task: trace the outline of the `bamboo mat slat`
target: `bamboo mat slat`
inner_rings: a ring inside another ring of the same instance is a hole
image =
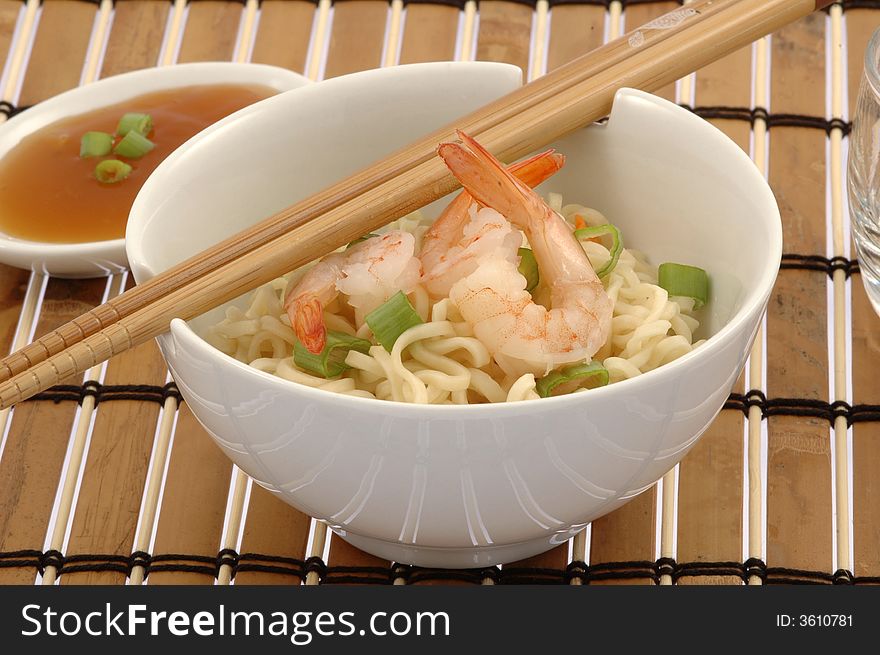
[[[880,512],[880,426],[876,423],[860,423],[853,426],[853,539],[855,567],[853,573],[858,576],[880,576]],[[860,275],[851,278],[852,304],[853,400],[855,404],[866,402],[876,403],[876,377],[880,360],[880,335],[876,327],[876,316],[861,285]]]
[[[829,570],[832,566],[831,477],[829,422],[818,418],[779,416],[768,420],[767,521],[767,565],[801,569]],[[828,399],[827,276],[805,271],[782,271],[771,299],[767,319],[767,397]],[[824,253],[826,249],[825,195],[825,134],[792,127],[773,127],[769,136],[769,177],[782,213],[784,253]],[[826,16],[818,13],[772,36],[770,108],[772,112],[822,116],[825,112],[825,84],[816,84],[814,71],[824,69]]]
[[[37,401],[14,408],[0,463],[0,551],[42,548],[49,524],[70,434],[77,414],[77,406],[67,403],[56,406],[50,402]],[[100,303],[107,283],[102,279],[75,282],[51,279],[46,289],[36,330],[37,336],[50,331]],[[34,569],[0,569],[0,584],[33,582],[35,575]]]
[[[155,427],[159,416],[160,405],[139,400],[117,400],[111,406],[106,404],[97,412],[90,442],[82,484],[79,493],[69,541],[65,552],[71,554],[99,553],[126,556],[132,552],[139,511],[145,483]],[[155,343],[147,343],[108,363],[103,383],[125,385],[135,378],[144,384],[162,386],[166,377],[166,370]],[[126,574],[117,572],[97,573],[66,573],[61,582],[95,584],[116,584],[124,582]]]
[[[310,35],[315,15],[316,4],[300,0],[264,0],[260,6],[260,19],[251,59],[253,62],[281,66],[299,72],[304,72],[309,49]]]
[[[178,57],[178,63],[220,60],[232,60],[242,13],[242,5],[224,0],[195,0],[189,4],[185,30]]]
[[[105,77],[155,65],[158,61],[171,5],[167,0],[139,0],[134,2],[117,2],[114,11],[113,23],[105,52],[101,76]]]
[[[233,466],[214,443],[184,404],[179,410],[155,535],[155,552],[183,554],[210,557],[219,552]],[[232,59],[235,50],[242,14],[242,5],[216,0],[200,0],[191,4],[182,32],[178,58],[179,62]],[[208,584],[212,582],[214,575],[199,572],[159,571],[154,568],[148,580],[153,584],[181,583]],[[185,566],[180,562],[174,561],[163,565]]]
[[[96,411],[84,467],[83,481],[78,493],[65,552],[72,555],[101,554],[125,557],[134,550],[135,534],[160,405],[139,400],[127,400]],[[107,39],[101,70],[104,76],[153,65],[158,61],[170,4],[148,1],[120,3],[113,15],[113,28]],[[132,350],[108,363],[103,382],[109,385],[129,385],[133,379],[140,385],[162,385],[168,372],[154,342]],[[123,570],[78,572],[68,569],[62,579],[62,583],[111,584],[124,582],[127,576]]]
[[[387,2],[380,0],[344,0],[333,3],[332,16],[326,23],[320,20],[321,6],[312,37],[309,76],[315,79],[326,79],[362,70],[379,67],[383,62],[383,58],[390,56],[386,51],[387,32],[391,22],[392,13],[400,14],[400,6],[394,8]],[[359,572],[342,574],[343,579],[357,578],[369,583],[374,576],[367,569],[382,567],[387,568],[390,564],[361,551],[336,537],[321,523],[313,525],[313,552],[304,554],[303,560],[309,557],[321,557],[324,543],[328,543],[331,555],[335,561],[337,554],[343,568],[363,569]],[[324,577],[314,570],[306,579],[306,584],[316,584]],[[292,515],[295,521],[300,522],[306,517]],[[387,580],[387,574],[380,577]]]
[[[550,36],[547,61],[547,70],[553,70],[573,59],[601,45],[605,34],[606,13],[604,8],[600,6],[572,4],[551,5],[550,14]]]
[[[543,66],[541,53],[547,38],[547,21],[540,18],[547,7],[538,2],[535,13],[526,4],[509,2],[502,0],[491,0],[480,3],[479,31],[477,37],[477,59],[511,63],[523,69],[528,79],[538,76]],[[534,557],[508,564],[503,567],[514,572],[520,569],[536,569],[547,568],[564,569],[568,561],[568,544],[563,544],[547,552]],[[600,23],[604,25],[604,14],[594,14]],[[482,581],[488,584],[491,579],[487,578]]]
[[[529,71],[530,53],[529,47],[532,27],[533,9],[527,5],[506,0],[482,0],[479,9],[479,31],[477,40],[476,59],[480,60],[510,63],[520,67],[524,71]]]
[[[590,566],[600,566],[613,562],[652,562],[656,556],[656,516],[657,486],[653,485],[650,489],[637,496],[621,508],[592,522],[591,546],[589,560]],[[611,584],[621,582],[629,584],[651,584],[653,571],[640,564],[635,564],[625,579],[598,580],[593,584]]]
[[[452,6],[410,2],[407,6],[399,63],[403,64],[436,61],[451,60],[455,58],[456,38],[461,13],[459,9]]]
[[[342,0],[334,3],[333,8],[332,29],[330,36],[324,78],[328,79],[337,76],[362,70],[379,67],[382,63],[383,46],[389,9],[389,3],[382,0]]]
[[[751,109],[752,81],[751,69],[753,57],[752,48],[747,47],[700,70],[695,77],[695,106],[700,107],[718,107],[725,106]],[[750,126],[748,121],[712,118],[711,122],[739,145],[747,154],[750,150]],[[686,103],[690,99],[681,99]]]
[[[82,484],[79,490],[69,538],[64,552],[73,555],[99,553],[126,557],[133,551],[139,512],[147,476],[154,433],[162,405],[137,399],[112,401],[112,405],[104,404],[96,413],[85,464]],[[155,342],[149,342],[126,352],[107,363],[103,379],[104,385],[129,385],[132,379],[144,385],[160,386],[165,382],[167,370]],[[123,584],[127,574],[117,571],[97,572],[66,572],[62,577],[62,583],[87,584]]]
[[[77,413],[74,407],[54,407],[45,403],[35,403],[4,415],[4,427],[8,426],[0,468],[6,488],[0,495],[0,549],[7,550],[42,548],[52,517],[54,502],[64,464],[68,441]],[[30,54],[18,102],[22,105],[32,104],[77,85],[82,78],[96,13],[95,4],[47,0],[39,10],[35,4],[27,4],[24,15],[31,18],[23,22],[10,58],[10,66],[24,67],[24,56],[30,45]],[[50,280],[46,287],[34,334],[38,335],[53,329],[100,302],[107,284],[105,280],[76,281]],[[34,569],[9,569],[0,571],[0,582],[33,582],[36,573]],[[5,95],[9,101],[15,101],[15,86],[21,78],[21,70],[9,70]],[[29,276],[29,292],[37,295],[45,278],[37,273]],[[22,336],[26,335],[36,316],[24,316],[19,329]],[[29,40],[36,29],[32,45]]]
[[[626,5],[623,15],[623,31],[627,32],[638,25],[642,25],[652,20],[657,17],[675,9],[680,3],[673,0],[672,1],[641,4]],[[655,94],[672,101],[675,101],[675,84],[670,84],[654,92]]]
[[[341,584],[362,583],[371,583],[388,584],[391,562],[387,560],[363,552],[342,539],[335,537],[330,540],[328,561],[333,562],[335,570],[324,578],[325,583]]]
[[[27,271],[3,265],[0,265],[0,350],[9,351],[16,330],[30,275]]]
[[[856,423],[852,428],[853,494],[853,529],[854,575],[880,577],[880,501],[880,423]],[[850,285],[852,300],[852,403],[877,403],[877,372],[880,368],[880,333],[877,329],[877,318],[863,288],[860,275],[853,275]],[[846,11],[848,102],[850,116],[854,113],[863,69],[865,47],[873,31],[880,26],[880,12],[863,10]]]
[[[663,499],[657,495],[659,486],[655,485],[618,510],[594,522],[591,534],[591,549],[589,559],[591,565],[601,565],[610,562],[645,562],[654,560],[659,547],[657,532],[658,522],[657,504]],[[615,11],[611,13],[608,35],[613,36],[645,23],[677,6],[677,2],[660,2],[656,3],[625,5],[619,19]],[[646,570],[641,566],[633,566],[626,579],[628,583],[649,583],[653,581],[653,571]],[[659,89],[656,94],[672,101],[676,100],[675,84]],[[667,486],[674,488],[672,475],[666,477]],[[600,580],[600,584],[617,582],[614,580]]]
[[[242,536],[241,554],[253,553],[279,558],[304,560],[309,533],[310,521],[309,517],[280,501],[269,492],[255,484],[252,489],[248,506],[247,517]],[[236,573],[236,583],[245,584],[298,584],[306,576],[293,574],[287,575],[254,570],[249,571],[245,569]],[[295,568],[293,564],[282,562],[256,561],[251,563],[265,566],[288,566]],[[250,564],[245,558],[244,565]]]
[[[311,519],[278,499],[257,485],[253,485],[247,497],[241,504],[241,545],[239,551],[242,555],[236,579],[241,584],[296,584],[304,579],[303,569]],[[253,43],[252,62],[283,66],[301,72],[305,72],[309,56],[320,58],[320,51],[314,51],[310,39],[313,27],[319,14],[314,3],[296,0],[270,1],[261,3],[259,20],[249,27],[252,34],[247,34],[248,27],[243,20],[240,37],[242,41],[250,39]],[[237,60],[247,60],[247,53],[239,50]],[[234,493],[231,503],[238,503]],[[327,28],[316,26],[323,32]]]
[[[193,555],[212,558],[219,550],[232,469],[232,465],[205,432],[184,403],[180,408],[164,487],[153,552]],[[149,577],[150,584],[211,584],[214,577],[213,573],[156,570],[155,566]],[[188,564],[184,558],[176,558],[162,564]]]
[[[42,5],[38,28],[23,82],[19,104],[25,106],[30,105],[77,86],[80,80],[96,13],[96,4],[74,0],[45,0]]]
[[[851,9],[845,12],[845,28],[847,47],[847,57],[846,66],[848,81],[847,87],[848,91],[847,98],[850,115],[855,112],[857,98],[864,65],[864,53],[868,42],[873,32],[880,27],[880,13],[875,10]]]
[[[22,14],[25,6],[19,1],[13,0],[3,0],[0,3],[0,52],[7,53],[11,45],[17,22]]]
[[[721,413],[679,467],[677,559],[684,562],[737,562],[743,559],[743,502],[744,414],[735,410],[726,410]],[[696,76],[693,102],[696,107],[715,107],[724,105],[750,108],[752,91],[752,47],[741,50],[700,70]],[[750,149],[750,126],[747,122],[713,119],[712,123],[721,129],[747,153]],[[679,584],[738,584],[742,581],[736,576],[686,576],[679,579]],[[744,393],[746,381],[741,376],[734,388],[734,393]],[[689,103],[691,98],[681,98],[682,102]]]
[[[733,399],[681,465],[624,507],[594,522],[588,531],[542,555],[498,568],[452,572],[402,567],[361,552],[250,481],[217,448],[186,407],[162,391],[167,369],[152,342],[107,363],[104,385],[148,385],[152,400],[83,401],[82,411],[74,402],[33,401],[14,409],[0,453],[0,582],[35,582],[39,555],[56,543],[69,559],[59,573],[52,554],[43,557],[43,582],[98,583],[141,583],[192,583],[293,584],[461,584],[583,582],[738,584],[745,576],[747,556],[759,558],[749,582],[760,582],[765,559],[770,582],[794,579],[829,582],[835,567],[851,568],[856,576],[880,576],[880,503],[875,492],[880,458],[877,421],[856,422],[848,449],[846,418],[811,417],[785,407],[762,419],[763,400],[753,407]],[[161,63],[223,59],[277,64],[319,79],[382,65],[459,58],[514,62],[531,78],[677,5],[671,1],[597,3],[489,0],[459,4],[370,0],[247,0],[148,0],[92,3],[78,0],[0,1],[0,54],[8,63],[2,99],[23,107],[90,79]],[[852,257],[843,232],[842,174],[847,108],[854,109],[864,44],[880,20],[880,10],[834,7],[829,14],[817,14],[660,91],[705,116],[754,157],[762,171],[767,147],[768,176],[782,208],[786,254]],[[866,299],[857,273],[848,281],[843,270],[830,275],[796,265],[781,271],[763,331],[735,393],[764,392],[771,403],[784,399],[879,405],[877,318]],[[8,350],[17,327],[20,340],[30,324],[18,321],[25,300],[38,309],[37,334],[96,304],[121,281],[49,281],[41,298],[44,277],[0,267],[0,339]],[[829,66],[839,40],[846,55],[840,76]],[[20,564],[4,565],[1,555],[19,550]],[[795,114],[796,127],[777,124],[783,114]],[[846,490],[852,460],[852,505]],[[831,117],[843,122],[818,130]]]
[[[544,579],[554,582],[558,582],[558,575],[557,571],[565,569],[569,561],[569,542],[564,542],[546,552],[532,557],[512,562],[503,566],[505,581],[513,583],[537,583]],[[545,570],[551,573],[544,574]]]
[[[880,426],[876,423],[861,423],[853,426],[853,508],[854,574],[858,576],[880,576],[880,550],[876,547],[880,540],[880,503],[877,498],[880,493]],[[876,318],[858,277],[854,276],[852,281],[853,299],[852,304],[853,324],[852,337],[853,359],[853,403],[866,402],[866,397],[870,398],[870,402],[877,402],[868,390],[877,386],[875,381],[880,353],[880,342],[876,328],[873,324]]]

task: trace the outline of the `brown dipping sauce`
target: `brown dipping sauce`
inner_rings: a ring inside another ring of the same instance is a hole
[[[121,103],[68,118],[46,126],[23,139],[0,160],[0,230],[10,236],[26,240],[59,243],[78,243],[123,238],[129,213],[135,197],[149,175],[168,155],[185,141],[214,122],[248,105],[278,93],[275,89],[257,85],[223,84],[184,87],[141,95]],[[153,131],[147,135],[156,147],[138,160],[110,154],[106,156],[80,158],[80,139],[88,131],[101,131],[113,134],[122,115],[129,112],[146,113],[152,117]],[[134,167],[128,178],[115,183],[100,183],[95,177],[95,166],[105,159],[119,159]]]

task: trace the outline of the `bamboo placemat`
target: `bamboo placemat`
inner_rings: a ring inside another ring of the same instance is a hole
[[[359,551],[261,489],[222,455],[180,399],[154,343],[145,344],[0,416],[0,583],[174,584],[483,583],[655,584],[870,583],[880,581],[880,393],[878,378],[880,322],[866,299],[851,250],[844,187],[849,108],[854,107],[866,41],[880,22],[880,0],[852,0],[835,4],[659,92],[710,120],[748,152],[768,179],[782,208],[785,259],[763,326],[741,380],[714,424],[684,461],[653,487],[568,542],[541,556],[488,570],[438,571],[397,565]],[[0,81],[0,119],[78,84],[136,68],[202,60],[246,60],[289,67],[316,80],[379,66],[452,58],[504,61],[519,65],[531,79],[679,4],[668,0],[509,1],[297,0],[100,0],[0,0],[0,54],[6,63]],[[99,280],[69,281],[0,266],[0,348],[7,351],[83,312],[132,283],[125,273]]]

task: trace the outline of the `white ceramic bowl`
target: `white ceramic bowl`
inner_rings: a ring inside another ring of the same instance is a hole
[[[279,498],[328,523],[337,534],[367,551],[394,560],[428,566],[470,567],[508,562],[549,549],[648,487],[680,460],[720,410],[746,358],[770,292],[781,256],[781,225],[773,194],[746,155],[717,129],[683,109],[645,93],[624,89],[617,96],[609,123],[581,130],[554,145],[568,157],[566,168],[544,185],[544,191],[561,191],[566,199],[596,206],[621,228],[628,245],[645,251],[653,262],[680,261],[708,269],[713,288],[703,330],[712,337],[694,352],[640,377],[582,394],[515,403],[474,406],[422,406],[342,396],[301,386],[257,371],[213,349],[196,334],[221,316],[222,308],[187,323],[177,319],[159,342],[188,405],[231,459]],[[491,64],[432,64],[365,72],[324,82],[264,102],[202,133],[166,160],[145,185],[130,216],[127,247],[136,279],[141,282],[183,258],[332,182],[382,154],[519,84],[518,70]],[[221,161],[229,150],[238,153],[235,167]]]
[[[264,85],[282,92],[311,83],[306,77],[282,68],[264,65],[221,62],[205,62],[145,69],[110,77],[57,95],[15,116],[0,126],[0,158],[29,134],[61,119],[121,102],[142,94],[198,84],[238,83]],[[78,278],[102,276],[123,270],[127,267],[124,239],[68,244],[36,242],[12,237],[0,232],[0,262],[21,268],[30,269],[61,277]]]

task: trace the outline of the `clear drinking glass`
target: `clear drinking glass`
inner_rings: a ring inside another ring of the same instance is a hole
[[[880,29],[871,38],[866,52],[864,72],[861,81],[860,91],[849,144],[848,182],[851,222],[864,285],[875,310],[880,315]]]

